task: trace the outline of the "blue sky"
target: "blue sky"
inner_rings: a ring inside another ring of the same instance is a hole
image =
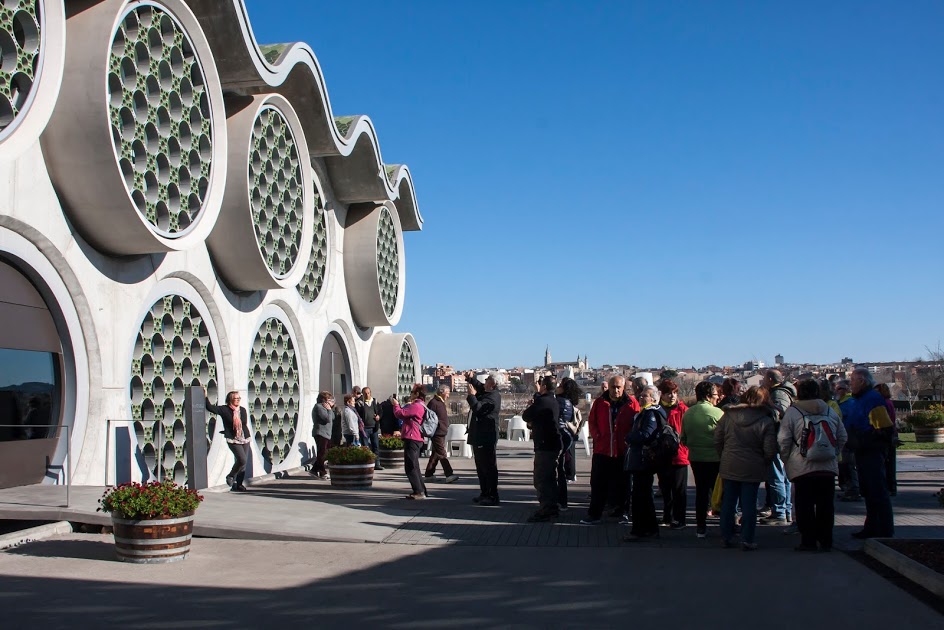
[[[415,334],[423,363],[445,362],[460,367],[538,365],[548,344],[556,361],[587,354],[591,364],[626,363],[644,366],[738,364],[748,359],[831,362],[848,355],[859,361],[912,359],[941,340],[944,203],[944,2],[885,2],[425,2],[246,0],[258,42],[306,41],[321,62],[335,114],[368,114],[377,127],[385,162],[410,165],[425,226],[422,232],[406,233],[407,297],[399,330]]]

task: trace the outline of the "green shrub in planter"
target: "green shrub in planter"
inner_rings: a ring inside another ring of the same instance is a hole
[[[339,465],[349,465],[373,463],[375,460],[375,456],[369,448],[364,446],[352,447],[339,446],[328,449],[325,458],[329,464]]]
[[[99,503],[98,511],[106,512],[123,519],[142,519],[175,518],[194,513],[204,498],[197,491],[178,485],[171,481],[143,483],[132,482],[106,489]]]
[[[907,418],[907,423],[916,428],[944,428],[944,406],[937,404],[931,406],[929,409],[916,412]]]
[[[379,440],[380,448],[384,450],[399,450],[404,448],[405,444],[402,438],[394,436],[381,436]]]

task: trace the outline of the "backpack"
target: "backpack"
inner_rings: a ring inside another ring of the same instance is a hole
[[[420,433],[425,438],[432,438],[438,429],[439,425],[439,419],[437,414],[424,404],[425,411],[420,426]]]
[[[805,414],[800,411],[804,424],[798,444],[800,455],[807,460],[813,462],[832,461],[838,456],[837,442],[829,421],[828,416],[820,414]]]
[[[658,416],[656,429],[643,449],[643,457],[650,469],[657,469],[669,465],[677,455],[680,447],[680,440],[678,432],[666,421]]]

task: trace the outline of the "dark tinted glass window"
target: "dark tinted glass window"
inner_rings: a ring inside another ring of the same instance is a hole
[[[0,348],[0,441],[56,437],[56,428],[41,426],[58,423],[58,355],[52,353]]]

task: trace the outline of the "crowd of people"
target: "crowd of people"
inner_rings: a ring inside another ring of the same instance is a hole
[[[720,537],[723,546],[754,550],[756,525],[781,525],[801,536],[797,551],[830,551],[832,544],[836,479],[841,481],[841,497],[847,500],[866,499],[866,518],[862,530],[852,535],[857,538],[894,536],[894,522],[890,496],[894,489],[895,424],[893,407],[866,369],[855,369],[850,380],[786,382],[778,370],[768,370],[762,384],[745,390],[740,382],[728,378],[720,387],[706,381],[695,386],[696,401],[690,408],[679,399],[677,383],[665,378],[655,386],[642,377],[631,381],[632,393],[625,391],[624,377],[611,377],[589,412],[589,432],[593,442],[589,507],[581,525],[598,525],[606,514],[631,527],[624,540],[629,542],[659,537],[660,526],[678,530],[687,528],[688,469],[695,479],[695,533],[698,538],[707,538],[711,502],[720,503]],[[540,506],[534,520],[555,513],[538,492]],[[654,502],[653,484],[655,480],[662,500],[661,520]],[[758,506],[760,484],[765,484],[764,502]],[[666,453],[664,445],[672,443],[677,435],[677,446]],[[535,458],[535,487],[541,466]],[[551,385],[542,383],[542,393]]]
[[[731,377],[718,386],[705,380],[695,386],[695,401],[690,407],[680,399],[678,385],[668,377],[653,385],[644,377],[632,379],[629,392],[622,375],[610,378],[593,401],[586,422],[592,445],[589,506],[580,524],[594,526],[609,516],[630,527],[625,542],[659,537],[660,526],[680,531],[688,526],[688,475],[690,469],[695,481],[694,514],[696,537],[707,538],[709,517],[718,517],[722,546],[754,550],[756,525],[784,525],[786,533],[800,533],[799,551],[831,550],[837,478],[842,501],[865,500],[866,520],[855,538],[890,537],[895,533],[891,496],[895,494],[895,416],[888,389],[876,384],[867,368],[854,369],[850,379],[786,381],[778,370],[768,370],[761,385],[747,388]],[[332,393],[321,391],[312,413],[316,454],[311,473],[326,480],[325,453],[331,445],[366,446],[378,455],[380,435],[400,436],[404,444],[404,467],[411,486],[409,501],[428,498],[426,483],[441,465],[448,484],[457,480],[446,451],[449,387],[441,386],[431,398],[423,384],[415,384],[403,405],[395,395],[379,402],[368,387],[354,387],[338,411]],[[583,392],[573,379],[545,376],[537,382],[533,402],[521,415],[530,430],[534,447],[533,482],[539,506],[527,521],[546,522],[569,509],[568,484],[575,480],[574,446],[584,422],[579,407]],[[501,397],[494,374],[481,381],[471,371],[465,375],[468,386],[469,423],[467,441],[472,449],[480,491],[472,502],[482,506],[500,505],[496,448],[500,432]],[[222,416],[225,438],[236,459],[227,480],[234,491],[242,491],[249,443],[248,419],[237,392],[228,392],[225,407],[206,402],[206,409]],[[429,409],[438,417],[439,426],[420,430]],[[422,473],[419,456],[427,438],[431,455]],[[654,495],[661,496],[661,518],[657,511]],[[763,503],[758,502],[761,483],[765,485]]]

